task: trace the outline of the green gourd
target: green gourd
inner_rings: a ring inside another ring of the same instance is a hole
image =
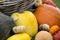
[[[12,36],[12,32],[11,29],[13,28],[14,24],[13,19],[12,21],[12,17],[11,19],[10,17],[5,15],[1,13],[0,14],[0,40],[6,40],[6,38],[8,38],[11,34]]]

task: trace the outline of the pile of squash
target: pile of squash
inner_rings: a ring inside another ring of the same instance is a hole
[[[10,17],[13,19],[15,25],[14,26],[11,30],[13,33],[14,34],[10,36],[5,40],[33,40],[33,37],[35,37],[34,40],[60,40],[60,10],[56,8],[56,6],[53,2],[52,0],[36,0],[36,2],[33,7],[35,6],[36,7],[34,12],[33,12],[26,10],[23,12],[18,12],[12,13]],[[2,39],[1,38],[1,40],[2,40]]]

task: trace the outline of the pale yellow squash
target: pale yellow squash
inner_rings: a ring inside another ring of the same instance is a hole
[[[22,34],[16,34],[8,38],[7,40],[31,40],[31,39],[29,35],[25,33],[20,33]]]

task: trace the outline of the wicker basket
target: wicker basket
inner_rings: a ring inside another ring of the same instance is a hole
[[[32,6],[35,2],[35,0],[15,0],[17,1],[13,0],[15,1],[6,1],[0,2],[0,11],[7,15],[10,15],[14,12],[18,12],[16,11],[23,12],[25,10],[26,10]]]

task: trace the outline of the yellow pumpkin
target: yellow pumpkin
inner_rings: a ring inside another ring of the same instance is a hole
[[[15,20],[16,27],[17,26],[21,28],[21,26],[24,28],[24,32],[28,33],[30,36],[34,36],[37,32],[38,30],[38,26],[37,21],[35,17],[32,12],[28,11],[25,11],[22,13],[17,12],[12,14],[11,17],[12,18]],[[23,27],[23,26],[24,26],[25,27]]]
[[[36,9],[36,10],[34,14],[35,15],[37,20],[40,26],[40,24],[46,24],[50,25],[50,27],[54,25],[56,25],[60,26],[60,11],[59,11],[54,7],[50,5],[44,4],[40,6]]]
[[[16,34],[8,38],[7,40],[31,40],[31,39],[29,35],[25,33],[20,33],[22,34]]]

